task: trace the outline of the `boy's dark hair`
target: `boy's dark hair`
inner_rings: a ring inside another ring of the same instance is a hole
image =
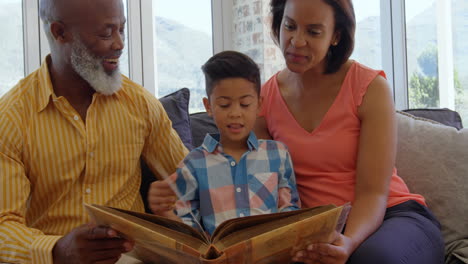
[[[251,82],[255,85],[255,89],[258,95],[260,92],[260,88],[261,84],[259,67],[251,58],[244,54],[236,51],[223,51],[212,56],[201,68],[205,76],[206,84],[206,93],[209,98],[215,86],[221,81],[228,78],[243,78]]]
[[[340,39],[337,46],[330,46],[328,55],[326,59],[327,64],[326,66],[325,73],[332,73],[337,72],[342,65],[349,59],[354,49],[354,44],[356,23],[354,9],[351,0],[324,0],[324,2],[332,7],[334,12],[335,26],[335,32],[340,33]],[[270,5],[270,10],[272,14],[272,22],[271,26],[273,38],[276,43],[279,44],[279,35],[283,16],[287,0],[271,0]]]

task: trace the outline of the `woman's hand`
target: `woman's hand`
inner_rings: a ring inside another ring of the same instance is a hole
[[[348,237],[338,233],[337,239],[331,243],[321,243],[311,244],[307,246],[306,250],[299,251],[293,258],[293,261],[306,263],[307,264],[345,264],[348,259],[353,251],[352,240]]]

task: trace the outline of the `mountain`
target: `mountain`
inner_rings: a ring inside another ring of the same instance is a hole
[[[179,88],[186,87],[191,90],[190,108],[194,111],[200,111],[204,109],[201,98],[206,96],[205,89],[205,82],[201,67],[212,54],[212,43],[211,36],[203,32],[195,30],[171,20],[161,17],[155,17],[156,45],[156,51],[158,87],[158,96],[166,95]]]
[[[461,80],[464,85],[466,91],[468,92],[468,51],[467,47],[468,39],[468,1],[464,0],[457,0],[456,3],[456,9],[451,10],[456,14],[454,14],[452,24],[453,28],[454,46],[454,54],[456,69],[460,75]]]
[[[164,95],[175,88],[184,86],[190,88],[193,94],[197,94],[198,98],[205,96],[204,91],[204,81],[199,67],[210,55],[205,47],[211,45],[211,39],[207,34],[193,30],[177,23],[161,17],[156,17],[156,25],[158,52],[157,56],[159,76],[159,95]],[[408,72],[420,71],[417,60],[421,53],[431,46],[437,45],[437,31],[434,19],[436,16],[434,4],[407,22],[407,46],[410,51],[407,55],[408,67]],[[356,46],[352,57],[372,67],[377,68],[382,66],[381,53],[380,17],[369,17],[358,23],[356,31]],[[468,50],[464,47],[468,41],[468,0],[453,0],[453,21],[454,65],[459,74],[460,80],[467,91],[468,89]],[[191,106],[196,105],[202,109],[201,100],[190,101]],[[188,47],[181,45],[188,42],[192,44]]]
[[[0,62],[3,67],[0,71],[0,96],[13,87],[24,75],[24,68],[23,64],[24,60],[23,53],[23,45],[17,45],[23,41],[23,32],[21,18],[12,16],[12,11],[21,11],[18,7],[18,3],[2,3],[0,10],[0,31],[3,35],[0,39]]]
[[[204,109],[200,99],[205,96],[204,87],[204,78],[200,67],[212,54],[212,41],[210,35],[162,17],[155,17],[155,25],[156,39],[154,44],[157,49],[155,54],[157,62],[157,75],[159,89],[158,96],[162,96],[182,87],[187,87],[191,89],[191,100],[190,105],[193,111]],[[2,3],[0,10],[0,32],[9,37],[0,38],[0,60],[4,65],[0,73],[0,95],[11,88],[23,75],[23,46],[17,44],[22,39],[23,29],[19,18],[11,17],[11,11],[18,6],[13,3]],[[419,69],[417,58],[429,45],[436,45],[435,4],[407,22],[407,43],[411,50],[408,54],[408,63],[409,73]],[[468,90],[468,50],[465,45],[468,41],[468,0],[453,0],[453,16],[454,60],[455,68],[458,72],[463,86]],[[358,23],[356,34],[357,43],[353,57],[362,62],[372,67],[381,67],[381,52],[380,17],[369,17]],[[19,22],[11,26],[14,21]]]
[[[411,20],[407,22],[407,46],[410,51],[407,55],[408,67],[409,72],[419,71],[419,67],[417,61],[418,56],[429,47],[437,45],[437,31],[435,19],[436,15],[435,2],[433,5],[416,16]],[[452,20],[454,52],[454,65],[459,74],[464,86],[468,88],[468,51],[465,44],[468,43],[468,1],[464,0],[454,0],[452,4],[453,20]],[[376,48],[381,46],[380,21],[380,17],[369,17],[358,23],[356,33],[357,44],[353,56],[371,66],[376,65],[381,65],[381,50]]]
[[[355,44],[355,48],[353,53],[352,58],[370,67],[375,68],[381,68],[382,63],[380,47],[381,47],[380,22],[380,17],[374,16],[365,19],[357,24],[355,36],[356,41]]]

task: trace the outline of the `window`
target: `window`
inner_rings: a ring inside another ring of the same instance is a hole
[[[124,12],[126,19],[127,17],[127,22],[125,26],[125,46],[122,54],[120,58],[120,65],[119,65],[121,73],[125,75],[125,76],[129,76],[129,71],[130,73],[129,66],[129,55],[128,50],[129,52],[128,44],[129,46],[128,39],[129,41],[128,36],[129,36],[128,31],[128,0],[127,1],[123,1],[124,7]]]
[[[447,107],[461,113],[464,123],[468,124],[468,53],[466,46],[468,40],[468,0],[382,0],[378,1],[354,0],[357,25],[355,50],[351,58],[373,68],[385,70],[390,84],[394,90],[395,102],[398,109],[422,107]],[[182,87],[191,89],[190,112],[204,111],[201,98],[205,96],[203,75],[200,66],[215,52],[233,48],[234,39],[233,31],[235,20],[234,7],[244,1],[259,6],[260,1],[267,13],[269,0],[221,0],[176,0],[170,1],[160,0],[124,1],[127,23],[125,38],[126,44],[121,60],[121,72],[142,85],[159,97],[166,95]],[[0,97],[26,75],[38,68],[45,55],[49,53],[46,40],[38,19],[38,0],[0,0],[0,34],[8,37],[0,39]],[[261,54],[270,54],[270,47],[267,42]],[[264,60],[264,65],[274,65],[274,60]],[[265,31],[262,39],[269,39],[269,33]]]
[[[205,82],[201,67],[213,53],[212,27],[211,10],[211,0],[175,0],[171,1],[163,0],[158,0],[153,2],[153,7],[155,38],[154,42],[155,58],[155,72],[157,83],[157,98],[166,95],[180,88],[185,87],[190,88],[190,112],[204,111],[202,100],[205,95]]]
[[[468,31],[468,2],[464,0],[455,0],[451,1],[441,0],[412,0],[405,3],[406,22],[408,85],[409,108],[446,107],[457,111],[461,114],[464,125],[468,124],[468,63],[468,53],[466,46]]]
[[[28,30],[26,30],[27,25],[24,25],[23,10],[23,5],[27,5],[26,9],[33,7],[34,2],[30,1],[24,2],[21,0],[5,0],[0,3],[0,35],[9,37],[0,38],[0,66],[2,69],[0,72],[0,97],[4,94],[26,75],[37,69],[49,52],[48,42],[43,32],[42,23],[39,18],[35,22],[32,18]],[[121,69],[122,73],[128,76],[129,72],[128,47],[128,28],[126,28],[125,41],[126,45],[121,58]],[[26,57],[25,47],[29,48],[30,57]],[[127,1],[124,1],[124,11],[127,15]],[[30,65],[27,71],[25,67],[26,59]],[[38,10],[28,11],[31,12],[38,16]],[[41,41],[39,41],[39,33],[38,29],[41,30]],[[28,34],[24,35],[25,29]],[[37,57],[40,52],[41,58]]]
[[[464,0],[451,1],[452,18],[453,38],[454,70],[455,100],[455,110],[459,112],[463,120],[463,124],[468,128],[468,53],[467,45],[468,41],[468,1]]]
[[[24,51],[22,43],[23,43],[23,29],[22,0],[2,0],[0,3],[0,33],[3,37],[0,40],[0,89],[0,97],[15,85],[20,79],[24,77]]]
[[[356,18],[355,48],[351,58],[365,65],[375,69],[382,69],[382,58],[381,39],[380,6],[380,1],[358,0],[354,0],[353,2]]]

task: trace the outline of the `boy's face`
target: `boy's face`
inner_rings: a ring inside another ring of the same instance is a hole
[[[255,84],[243,78],[227,78],[219,82],[213,89],[209,101],[206,97],[203,100],[208,115],[212,116],[218,128],[223,146],[235,144],[243,144],[241,146],[245,146],[248,135],[253,128],[261,105],[261,101],[255,89]]]

